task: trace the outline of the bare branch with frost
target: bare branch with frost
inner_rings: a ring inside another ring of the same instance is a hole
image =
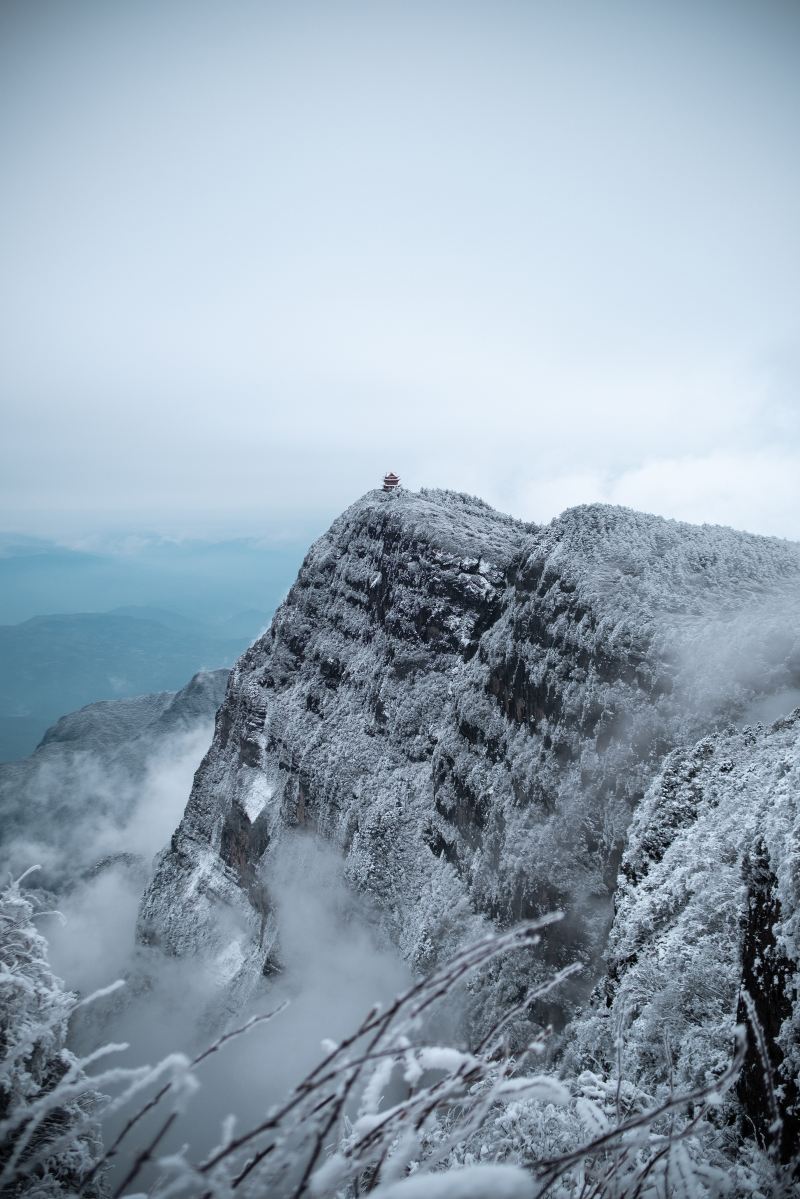
[[[52,1174],[53,1163],[92,1136],[100,1112],[115,1112],[150,1088],[158,1088],[127,1121],[109,1149],[77,1153],[78,1195],[96,1195],[104,1172],[155,1108],[166,1105],[165,1115],[134,1150],[113,1195],[132,1196],[146,1168],[157,1172],[147,1186],[151,1199],[260,1199],[266,1194],[294,1199],[334,1199],[372,1194],[373,1199],[415,1199],[418,1195],[471,1199],[491,1187],[511,1199],[598,1199],[612,1193],[620,1199],[666,1194],[697,1199],[722,1193],[719,1172],[691,1153],[692,1140],[708,1125],[706,1115],[739,1073],[743,1051],[741,1044],[725,1072],[714,1083],[633,1112],[622,1103],[622,1079],[602,1081],[608,1105],[578,1094],[552,1074],[525,1074],[524,1061],[509,1054],[506,1037],[511,1023],[573,973],[572,966],[527,989],[471,1051],[416,1041],[424,1016],[456,986],[503,954],[534,948],[551,915],[469,945],[382,1010],[373,1007],[352,1034],[338,1044],[326,1043],[326,1055],[258,1125],[236,1135],[232,1121],[224,1125],[219,1146],[196,1164],[183,1151],[163,1153],[166,1137],[179,1126],[188,1100],[199,1083],[194,1071],[232,1040],[279,1013],[279,1008],[224,1035],[191,1062],[177,1054],[152,1067],[107,1069],[90,1078],[85,1069],[122,1046],[106,1046],[81,1060],[66,1054],[63,1073],[55,1085],[21,1096],[2,1125],[9,1145],[0,1184],[21,1194]],[[31,905],[17,890],[4,893],[1,984],[24,1017],[40,990],[48,1001],[33,1019],[16,1021],[22,1040],[6,1054],[6,1069],[18,1069],[26,1046],[50,1027],[53,1046],[61,1052],[66,1021],[75,1004],[46,974],[45,941],[29,922]],[[572,1146],[553,1155],[541,1152],[532,1136],[523,1153],[502,1162],[502,1145],[488,1135],[504,1112],[558,1113],[573,1126]],[[488,1137],[489,1154],[473,1161],[471,1147]],[[122,1085],[115,1099],[97,1095],[98,1086]],[[688,1110],[686,1118],[674,1123],[673,1115]]]

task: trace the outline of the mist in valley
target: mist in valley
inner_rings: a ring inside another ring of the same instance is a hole
[[[262,869],[277,923],[279,971],[260,981],[243,1006],[232,1009],[215,960],[172,958],[136,943],[136,916],[152,858],[165,845],[182,815],[194,772],[209,743],[211,729],[203,724],[169,739],[147,760],[142,777],[130,777],[85,755],[82,780],[89,793],[113,799],[113,814],[101,820],[85,812],[68,834],[80,850],[83,867],[67,880],[56,899],[58,911],[40,916],[39,925],[48,938],[52,968],[68,988],[82,997],[124,979],[122,988],[78,1011],[72,1021],[70,1045],[81,1056],[110,1041],[129,1045],[112,1060],[129,1067],[153,1064],[176,1052],[195,1058],[223,1032],[245,1025],[251,1017],[282,1008],[273,1021],[256,1026],[198,1069],[199,1087],[177,1129],[163,1147],[166,1152],[188,1142],[194,1159],[202,1158],[219,1140],[224,1119],[234,1113],[239,1128],[251,1126],[323,1057],[323,1041],[338,1041],[351,1032],[374,1003],[385,1004],[412,981],[409,971],[381,933],[376,912],[345,885],[341,857],[312,832],[284,831],[269,852]],[[15,868],[27,859],[53,865],[59,850],[32,838],[7,847]],[[150,1127],[148,1122],[116,1158],[112,1178],[120,1180]],[[110,1117],[102,1130],[109,1145],[131,1113],[127,1109]],[[74,796],[79,785],[73,762],[69,786]],[[58,788],[58,778],[46,777],[50,795]]]

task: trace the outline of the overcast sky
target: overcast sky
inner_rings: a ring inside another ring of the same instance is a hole
[[[671,515],[800,537],[800,4],[770,0],[590,2],[268,2],[3,0],[0,10],[0,366],[3,400],[0,446],[0,527],[56,536],[120,527],[199,535],[250,533],[326,521],[393,467],[406,483],[468,490],[521,517],[543,520],[572,504],[601,498]]]

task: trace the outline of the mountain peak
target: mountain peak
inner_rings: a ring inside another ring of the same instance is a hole
[[[266,920],[260,874],[269,844],[286,825],[310,824],[346,851],[356,885],[373,889],[379,876],[395,880],[380,891],[387,920],[414,964],[425,956],[415,928],[447,922],[451,903],[464,912],[461,933],[487,919],[509,920],[555,906],[572,908],[569,951],[593,962],[602,950],[615,874],[629,819],[657,761],[670,748],[737,718],[761,695],[790,692],[800,678],[800,657],[780,639],[790,612],[797,628],[798,561],[795,546],[709,526],[691,526],[607,505],[581,505],[543,528],[513,519],[472,496],[441,490],[373,490],[356,500],[309,550],[297,579],[269,629],[238,662],[220,714],[213,746],[198,775],[183,821],[143,903],[141,934],[178,953],[214,940],[216,896],[235,906],[255,930]],[[242,969],[262,970],[270,938],[257,932],[241,948]],[[428,937],[429,953],[444,953],[456,932]]]

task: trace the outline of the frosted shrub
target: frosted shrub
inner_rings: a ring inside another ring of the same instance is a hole
[[[69,1016],[75,1005],[75,997],[65,991],[48,966],[46,940],[36,928],[34,903],[20,888],[21,879],[0,891],[0,1164],[0,1193],[4,1196],[24,1193],[44,1197],[72,1195],[81,1187],[102,1152],[96,1117],[97,1095],[80,1062],[65,1047]],[[81,1190],[83,1194],[97,1193],[92,1186]]]
[[[226,1034],[192,1062],[176,1054],[154,1068],[108,1069],[86,1076],[104,1056],[125,1047],[110,1045],[79,1061],[63,1047],[68,1017],[76,1005],[48,970],[45,940],[32,925],[33,907],[16,884],[2,894],[3,955],[2,1196],[100,1196],[211,1199],[353,1199],[370,1193],[377,1199],[665,1199],[709,1199],[722,1194],[775,1196],[792,1193],[763,1155],[755,1153],[729,1177],[730,1162],[719,1150],[713,1119],[721,1096],[740,1070],[740,1050],[712,1089],[701,1087],[658,1103],[631,1083],[586,1071],[569,1085],[551,1073],[532,1069],[544,1046],[538,1039],[516,1058],[508,1052],[510,1030],[529,1009],[574,972],[571,966],[523,993],[470,1050],[426,1043],[426,1018],[454,989],[501,956],[531,950],[551,916],[487,937],[465,949],[381,1010],[376,1007],[341,1043],[325,1043],[321,1062],[255,1126],[239,1132],[233,1116],[224,1122],[218,1144],[197,1161],[184,1150],[165,1152],[167,1134],[180,1128],[187,1100],[202,1080],[203,1061],[254,1025],[279,1015],[279,1009]],[[97,1121],[127,1104],[133,1113],[103,1153],[99,1142]],[[105,1181],[113,1164],[118,1168],[112,1186]]]
[[[392,1002],[385,1010],[372,1009],[353,1033],[338,1044],[325,1043],[322,1061],[257,1126],[238,1133],[232,1118],[225,1124],[219,1144],[201,1161],[190,1161],[184,1153],[159,1156],[159,1147],[181,1113],[173,1082],[167,1081],[130,1120],[106,1153],[104,1165],[123,1152],[123,1142],[136,1139],[131,1166],[113,1194],[130,1195],[156,1172],[147,1194],[163,1199],[169,1196],[324,1197],[396,1193],[409,1173],[418,1179],[440,1168],[482,1125],[489,1111],[508,1097],[532,1094],[555,1102],[568,1100],[568,1091],[552,1076],[527,1074],[503,1051],[507,1029],[520,1014],[572,972],[570,968],[525,992],[471,1051],[427,1044],[420,1036],[426,1017],[452,989],[499,955],[532,948],[539,940],[539,931],[553,916],[486,938],[464,950]],[[493,1175],[500,1194],[516,1199],[534,1194],[529,1174],[509,1166]],[[476,1194],[473,1169],[457,1171],[458,1196]],[[245,1028],[228,1035],[191,1065],[200,1066],[202,1059]]]
[[[33,898],[19,886],[30,871],[0,892],[0,1146],[0,1197],[24,1196],[37,1199],[79,1196],[94,1199],[104,1195],[103,1174],[104,1157],[100,1131],[100,1118],[131,1102],[137,1095],[166,1076],[176,1107],[195,1086],[185,1059],[176,1054],[153,1068],[102,1068],[98,1063],[129,1046],[109,1044],[80,1059],[65,1047],[70,1016],[78,1008],[112,992],[122,983],[116,983],[79,1001],[50,971],[47,941],[33,923],[36,916],[58,917],[58,913],[38,911]],[[119,1090],[115,1099],[101,1093],[106,1085]]]

